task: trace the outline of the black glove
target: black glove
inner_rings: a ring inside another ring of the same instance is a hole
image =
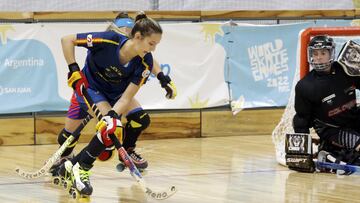
[[[168,75],[164,75],[164,73],[163,72],[159,72],[157,76],[158,80],[160,81],[161,87],[165,89],[167,93],[166,94],[166,98],[170,99],[174,99],[176,97],[177,93],[176,87],[174,83],[173,83]]]

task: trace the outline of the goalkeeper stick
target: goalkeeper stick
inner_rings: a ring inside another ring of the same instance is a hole
[[[145,182],[141,174],[131,159],[126,151],[117,138],[114,134],[109,135],[109,136],[113,142],[117,150],[119,155],[122,159],[123,160],[125,165],[129,168],[131,176],[138,182],[141,188],[146,194],[152,198],[159,200],[162,200],[167,198],[175,194],[176,190],[175,186],[171,186],[168,190],[162,191],[158,191],[156,192],[148,187]],[[98,119],[99,121],[103,117],[101,113],[89,95],[86,89],[83,86],[82,92],[84,96],[84,98],[87,103],[91,108]]]
[[[15,170],[18,175],[26,179],[35,179],[44,176],[49,170],[53,165],[61,156],[66,149],[72,142],[73,140],[77,139],[80,135],[80,133],[82,130],[86,125],[92,118],[92,116],[91,115],[87,115],[87,116],[72,134],[72,135],[67,138],[67,139],[55,153],[46,161],[45,165],[38,170],[34,172],[28,172],[18,167]]]

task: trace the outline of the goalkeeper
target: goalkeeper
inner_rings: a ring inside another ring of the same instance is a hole
[[[356,98],[356,91],[360,86],[360,77],[347,74],[347,67],[339,63],[335,58],[335,43],[331,37],[324,35],[320,35],[312,38],[308,46],[308,61],[312,69],[309,73],[296,84],[295,91],[295,109],[296,113],[293,119],[293,126],[295,133],[309,133],[309,128],[313,127],[320,138],[320,142],[319,151],[323,150],[330,153],[338,161],[343,161],[349,164],[354,164],[359,165],[360,135],[360,112],[357,107]],[[343,50],[347,48],[344,46]]]

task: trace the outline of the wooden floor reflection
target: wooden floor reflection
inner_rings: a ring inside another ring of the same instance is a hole
[[[338,176],[330,174],[310,174],[293,172],[277,164],[274,157],[274,149],[270,136],[236,136],[232,137],[196,138],[139,141],[138,146],[139,151],[149,162],[149,167],[144,177],[149,187],[160,190],[174,184],[179,190],[176,194],[168,199],[161,201],[169,203],[224,203],[247,202],[275,202],[280,203],[313,202],[360,202],[360,176]],[[30,171],[34,171],[42,166],[43,162],[57,149],[57,145],[42,145],[38,146],[0,146],[0,202],[78,202],[70,198],[66,191],[51,184],[49,178],[40,178],[34,181],[25,180],[15,175],[14,168],[18,166]],[[105,162],[97,162],[92,170],[91,181],[94,188],[90,201],[103,203],[114,202],[136,203],[149,202],[159,202],[148,197],[142,192],[126,170],[121,173],[114,170],[117,162],[115,156],[112,160]],[[81,144],[76,149],[80,149],[85,145]]]

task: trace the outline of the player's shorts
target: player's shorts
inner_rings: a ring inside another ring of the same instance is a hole
[[[67,113],[67,117],[73,119],[84,119],[88,114],[88,107],[85,102],[83,98],[83,97],[78,95],[74,92],[71,98],[70,105]],[[98,91],[88,88],[87,91],[90,97],[91,97],[95,104],[104,101],[108,101],[108,100],[103,94]],[[114,105],[112,104],[116,102],[111,102],[110,105]]]

